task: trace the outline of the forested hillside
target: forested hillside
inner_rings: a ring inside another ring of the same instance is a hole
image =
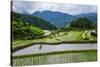
[[[96,27],[96,23],[92,22],[92,21],[85,17],[83,18],[79,18],[75,20],[74,20],[70,23],[70,27],[76,29],[74,28],[82,29],[80,30],[85,29],[86,30],[91,29],[95,29]]]
[[[48,22],[40,18],[33,16],[20,14],[18,13],[12,12],[12,28],[13,40],[16,39],[30,39],[39,38],[43,36],[44,34],[44,30],[50,30],[55,29],[57,28]]]
[[[42,29],[49,30],[56,29],[56,27],[54,25],[47,21],[38,17],[30,15],[21,14],[13,12],[12,13],[12,20],[15,21],[21,20],[23,22],[27,24],[28,23],[32,23],[33,25]]]

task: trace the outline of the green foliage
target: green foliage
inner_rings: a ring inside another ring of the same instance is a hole
[[[33,25],[42,29],[49,30],[56,29],[56,27],[49,22],[45,20],[38,17],[29,15],[21,14],[13,12],[12,13],[12,20],[18,22],[19,22],[20,19],[22,21],[20,22],[29,23],[35,24]]]
[[[25,40],[30,39],[31,39],[43,37],[44,33],[43,29],[48,29],[46,30],[50,29],[49,30],[55,29],[57,28],[48,22],[40,18],[34,16],[21,14],[13,12],[12,12],[11,16],[12,14],[12,30],[13,38],[12,36],[13,40],[18,39],[27,39]]]
[[[91,35],[97,37],[97,32],[91,32]]]
[[[78,19],[71,22],[70,27],[74,29],[76,28],[81,29],[94,29],[95,26],[94,23],[87,18],[78,18]]]
[[[56,64],[61,63],[65,63],[80,62],[85,62],[89,61],[87,62],[92,61],[97,61],[97,51],[95,50],[77,50],[79,51],[75,50],[73,51],[66,51],[52,52],[50,53],[49,51],[49,53],[35,54],[30,55],[16,56],[12,58],[13,66],[19,66],[34,65],[49,64],[51,64],[58,63]]]
[[[29,23],[30,24],[24,23],[20,20],[18,22],[14,21],[12,23],[12,29],[13,39],[28,39],[39,38],[44,35],[44,31],[43,30],[39,28],[34,26],[33,24]]]
[[[63,27],[57,30],[60,32],[69,32],[70,30],[70,28],[68,27]]]

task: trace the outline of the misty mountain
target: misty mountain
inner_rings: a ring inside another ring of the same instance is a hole
[[[48,11],[39,12],[41,11],[37,11],[35,12],[31,15],[39,17],[50,22],[56,26],[57,27],[63,27],[65,25],[70,23],[70,22],[76,17],[65,13],[58,12]]]
[[[39,17],[52,23],[53,24],[57,27],[62,27],[66,25],[70,24],[70,22],[76,19],[80,18],[84,18],[85,17],[89,19],[93,22],[97,22],[97,14],[95,13],[82,14],[76,15],[72,15],[65,13],[58,12],[50,11],[45,11],[39,12],[41,11],[37,11],[35,12],[31,15]]]

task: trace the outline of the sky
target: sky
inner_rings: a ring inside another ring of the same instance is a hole
[[[65,13],[72,15],[83,14],[90,13],[94,13],[95,12],[96,14],[97,10],[97,6],[95,5],[86,5],[72,4],[56,3],[52,3],[40,2],[26,1],[13,1],[13,3],[12,8],[14,12],[22,13],[26,12],[25,13],[31,14],[35,12],[36,11],[40,11],[41,12],[47,10],[60,12]]]

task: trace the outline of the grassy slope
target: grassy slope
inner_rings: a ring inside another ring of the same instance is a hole
[[[64,41],[77,40],[77,35],[78,37],[81,32],[71,32],[69,33],[67,34],[69,35],[57,36],[62,39],[60,41],[55,39],[56,38],[52,38],[52,39],[48,37],[39,39],[29,40],[18,40],[14,41],[12,46],[14,47],[12,48],[15,48],[19,46],[22,46],[27,45],[33,43],[44,42],[51,43]]]
[[[47,37],[39,39],[29,40],[17,40],[12,43],[12,48],[14,49],[20,47],[31,45],[33,44],[31,43],[59,43],[64,41],[68,42],[69,41],[82,41],[83,40],[82,37],[83,35],[86,36],[82,33],[85,31],[71,31],[66,34],[60,35],[56,37],[51,38]],[[96,38],[95,36],[94,39],[93,38],[93,36],[90,36],[89,34],[89,38],[91,39],[92,37],[93,40],[96,40]],[[89,41],[90,41],[90,40],[89,40]]]
[[[93,61],[97,61],[97,50],[84,50],[86,51],[82,50],[84,51],[70,51],[56,52],[52,53],[48,54],[50,53],[45,54],[33,55],[27,55],[23,56],[13,57],[12,61],[14,66],[18,65],[16,66],[20,66],[24,65],[22,66],[27,65],[33,65],[48,64],[61,63],[65,63],[80,62],[86,62]]]

